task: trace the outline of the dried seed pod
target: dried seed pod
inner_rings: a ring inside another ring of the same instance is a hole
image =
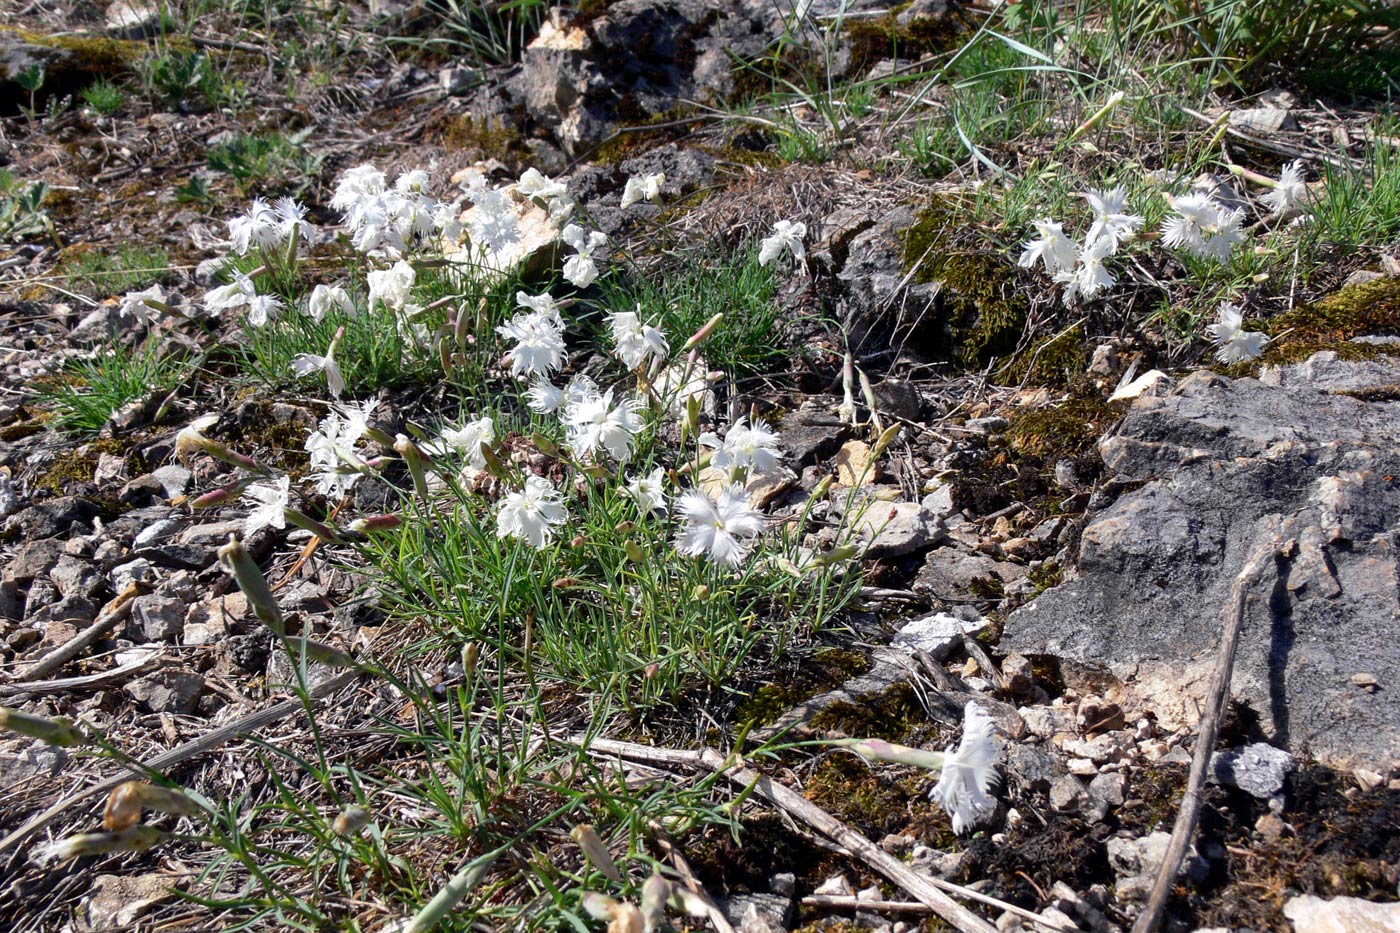
[[[623,884],[623,878],[605,845],[592,826],[587,824],[579,824],[571,831],[570,836],[581,849],[589,862],[601,873],[610,880],[619,884]]]
[[[12,731],[60,747],[70,747],[87,743],[87,738],[76,726],[64,719],[40,717],[5,707],[0,707],[0,729]]]
[[[102,825],[107,831],[118,832],[131,828],[141,822],[142,806],[139,789],[141,782],[129,781],[115,787],[109,795],[104,809]]]

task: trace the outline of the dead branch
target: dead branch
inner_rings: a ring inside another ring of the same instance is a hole
[[[1249,594],[1261,575],[1265,564],[1286,550],[1281,532],[1275,531],[1265,544],[1255,550],[1236,578],[1225,610],[1224,627],[1216,666],[1212,675],[1206,707],[1200,721],[1188,782],[1164,860],[1160,868],[1146,906],[1133,925],[1132,933],[1153,933],[1159,921],[1179,868],[1195,831],[1203,801],[1202,791],[1211,759],[1225,702],[1228,696],[1234,660]]]

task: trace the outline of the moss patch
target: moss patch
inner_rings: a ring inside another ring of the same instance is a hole
[[[1059,406],[1025,412],[1012,418],[1005,434],[1011,450],[1019,458],[1052,468],[1061,459],[1077,460],[1094,454],[1097,441],[1102,432],[1118,415],[1106,403],[1096,398],[1072,398]]]
[[[802,660],[791,672],[790,679],[760,685],[752,691],[749,698],[736,711],[735,720],[744,725],[763,726],[773,722],[796,705],[826,690],[831,689],[868,670],[872,663],[864,653],[833,648],[825,648]]]
[[[884,16],[852,18],[844,27],[845,36],[851,47],[853,72],[859,75],[881,60],[890,59],[913,61],[927,54],[947,51],[963,43],[972,29],[972,21],[962,10],[953,9],[941,16],[916,16],[906,23],[900,23],[900,14],[910,5],[906,3],[891,8]]]
[[[475,150],[486,158],[495,158],[505,161],[512,161],[525,151],[523,134],[503,118],[489,116],[477,117],[470,114],[464,114],[437,128],[443,146],[450,151],[459,150]]]
[[[951,232],[964,227],[955,205],[936,198],[904,235],[904,265],[921,282],[941,282],[953,342],[946,354],[969,366],[984,367],[992,358],[1009,356],[1016,351],[1029,315],[1029,301],[1018,289],[1016,272],[1001,256],[988,251],[964,247]]]
[[[1400,336],[1400,278],[1385,278],[1368,283],[1350,286],[1323,300],[1296,308],[1268,321],[1268,333],[1275,339],[1259,362],[1277,364],[1298,362],[1321,350],[1335,351],[1342,359],[1370,359],[1379,355],[1400,352],[1396,346],[1351,343],[1352,338],[1369,335]]]
[[[129,473],[136,474],[144,471],[145,466],[137,449],[127,440],[105,438],[59,453],[50,464],[31,481],[34,488],[47,490],[56,496],[76,494],[80,485],[93,484],[95,471],[102,454],[122,456]],[[121,510],[115,501],[109,502],[103,497],[89,495],[109,513]]]

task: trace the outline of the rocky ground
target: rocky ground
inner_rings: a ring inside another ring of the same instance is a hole
[[[201,411],[220,411],[219,438],[270,462],[293,464],[324,409],[292,388],[276,394],[226,381],[217,361],[177,391],[150,391],[89,439],[58,432],[34,390],[99,339],[132,331],[107,292],[64,278],[76,256],[139,241],[168,251],[162,281],[180,306],[208,287],[195,266],[216,251],[225,218],[253,188],[205,164],[204,151],[237,127],[303,130],[319,160],[302,193],[320,223],[338,220],[324,203],[337,172],[370,159],[389,169],[428,166],[440,182],[471,164],[513,178],[529,165],[561,178],[615,243],[643,243],[660,217],[677,243],[739,245],[767,233],[774,217],[805,220],[811,244],[803,270],[777,294],[789,367],[733,385],[736,411],[755,404],[780,427],[786,469],[762,490],[772,515],[811,514],[829,530],[861,503],[865,584],[841,631],[824,631],[745,682],[737,699],[681,705],[618,734],[674,748],[773,739],[874,737],[930,749],[952,743],[968,700],[993,713],[1002,736],[1004,786],[996,816],[971,837],[955,837],[922,772],[799,747],[753,763],[916,871],[1006,902],[979,912],[998,928],[1129,929],[1149,893],[1180,807],[1232,587],[1249,554],[1272,538],[1278,552],[1248,589],[1229,703],[1209,770],[1202,821],[1165,910],[1169,929],[1400,929],[1400,704],[1393,694],[1400,593],[1400,266],[1386,249],[1347,252],[1305,285],[1262,361],[1215,368],[1147,324],[1085,325],[1069,378],[1051,378],[1022,343],[1020,375],[968,363],[957,340],[970,289],[919,274],[915,232],[955,183],[871,171],[873,140],[859,133],[816,165],[780,160],[760,124],[707,118],[752,76],[733,62],[771,48],[783,19],[767,4],[626,0],[551,13],[511,64],[493,68],[367,48],[331,83],[277,86],[256,42],[196,34],[196,47],[238,55],[248,100],[231,107],[180,106],[101,116],[77,106],[36,118],[16,76],[40,59],[60,90],[123,72],[127,43],[148,42],[149,25],[113,25],[103,9],[6,8],[0,48],[6,168],[50,184],[52,231],[6,249],[0,379],[0,700],[11,708],[82,719],[207,797],[270,794],[270,777],[252,742],[309,748],[298,703],[282,687],[294,674],[215,555],[244,519],[234,509],[191,511],[188,500],[227,479],[224,465],[175,457],[175,432]],[[0,927],[21,930],[203,929],[225,920],[171,894],[202,867],[195,849],[94,859],[81,871],[58,872],[29,859],[38,842],[92,825],[98,798],[70,799],[116,769],[67,750],[9,737],[0,742]],[[941,922],[857,855],[752,797],[736,838],[715,828],[684,839],[691,867],[737,930],[936,929]],[[246,542],[301,630],[355,651],[396,643],[360,567],[268,528]],[[357,764],[392,759],[391,743],[357,741],[403,703],[390,688],[314,670],[335,754]],[[887,13],[916,37],[913,63],[979,11],[919,1]],[[904,429],[889,451],[872,463],[873,432],[843,416],[846,349],[870,381],[854,389],[861,412]],[[391,430],[444,402],[443,385],[418,384],[383,391],[376,418]],[[856,31],[837,47],[836,77],[897,72],[911,61],[872,52]],[[664,171],[663,204],[637,221],[618,207],[627,177]],[[1313,147],[1313,109],[1279,116],[1274,145]],[[43,38],[73,31],[121,37],[95,53]],[[422,661],[428,679],[450,685],[462,670],[440,652]],[[207,337],[190,322],[166,322],[167,339],[197,345]],[[421,9],[391,7],[380,14],[407,31]],[[346,909],[344,924],[380,930],[382,917]],[[95,630],[99,636],[56,664],[46,661]],[[182,195],[195,178],[213,194],[203,202]],[[1027,285],[1004,261],[1009,290]]]

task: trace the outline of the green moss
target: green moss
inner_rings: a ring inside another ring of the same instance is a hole
[[[1014,455],[1024,460],[1030,460],[1051,467],[1061,459],[1075,459],[1091,454],[1101,433],[1118,416],[1106,403],[1098,398],[1072,398],[1061,405],[1022,413],[1012,418],[1006,431],[1006,437]]]
[[[752,691],[748,700],[743,703],[735,713],[737,723],[754,726],[768,725],[798,704],[820,693],[838,686],[851,678],[867,671],[872,664],[865,653],[824,647],[805,659],[792,671],[790,680],[764,684]]]
[[[916,60],[927,54],[946,51],[960,45],[966,38],[973,24],[961,10],[951,10],[943,16],[921,16],[912,18],[908,23],[901,23],[898,16],[908,7],[907,3],[892,7],[884,16],[851,18],[844,27],[845,36],[851,45],[853,73],[860,74],[883,59]]]
[[[441,129],[441,142],[447,150],[477,150],[486,158],[495,158],[509,162],[524,151],[524,138],[520,132],[502,118],[489,116],[478,118],[468,113],[455,118]]]
[[[1001,256],[991,252],[963,247],[951,233],[967,226],[952,203],[936,198],[904,234],[904,261],[906,270],[914,270],[918,282],[942,282],[953,342],[948,353],[970,367],[983,367],[995,357],[1007,357],[1016,351],[1029,316],[1029,302],[1017,288],[1016,273]]]
[[[145,42],[115,39],[99,36],[71,35],[53,36],[27,29],[11,27],[0,27],[0,31],[37,46],[62,50],[72,54],[71,63],[66,67],[51,68],[48,78],[66,80],[78,74],[109,75],[128,70],[150,50]]]
[[[816,714],[809,723],[814,732],[837,733],[860,738],[882,738],[892,741],[906,740],[917,727],[928,721],[923,707],[911,685],[906,683],[897,685],[876,696],[860,698],[859,703],[839,702]]]
[[[139,471],[141,467],[140,458],[127,441],[108,437],[59,453],[45,470],[34,478],[33,485],[37,488],[45,489],[58,496],[69,494],[71,485],[82,483],[91,483],[100,458],[103,454],[118,455],[122,456],[129,470]]]
[[[1241,368],[1257,368],[1260,363],[1290,363],[1300,361],[1321,350],[1332,350],[1344,359],[1367,359],[1398,352],[1395,346],[1351,343],[1351,338],[1369,335],[1400,336],[1400,278],[1391,277],[1348,287],[1316,303],[1301,306],[1268,321],[1268,332],[1274,340],[1259,363]]]
[[[230,429],[225,439],[235,450],[253,457],[263,463],[293,474],[304,472],[310,461],[305,449],[305,442],[308,432],[308,425],[294,418],[278,418],[271,401],[260,400],[253,403],[253,409],[247,413],[240,411],[240,423]]]
[[[1031,385],[1067,387],[1085,373],[1090,357],[1083,327],[1077,327],[1043,338],[1017,354],[999,376],[999,381],[1005,384],[1018,385],[1023,383]]]

